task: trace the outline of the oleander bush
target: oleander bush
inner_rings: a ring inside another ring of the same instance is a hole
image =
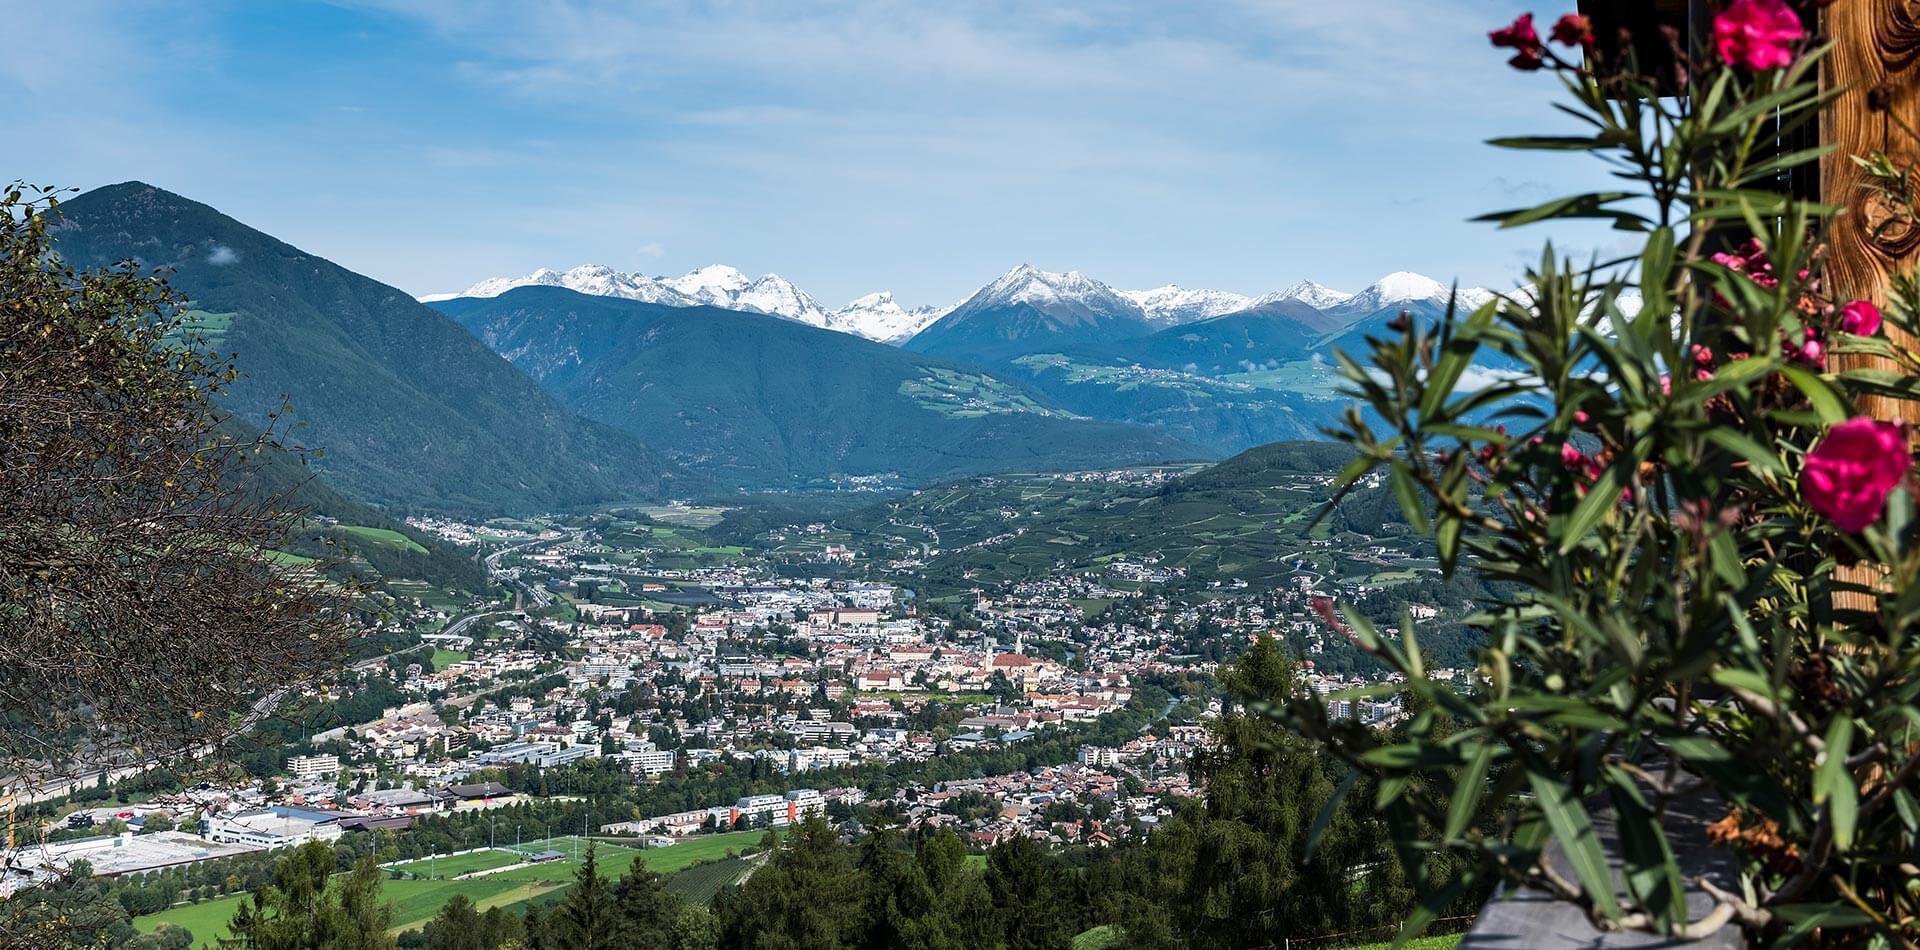
[[[1737,0],[1717,5],[1707,41],[1687,49],[1673,32],[1646,42],[1595,42],[1593,23],[1569,13],[1542,40],[1529,15],[1492,34],[1515,68],[1557,76],[1583,133],[1497,140],[1499,146],[1583,154],[1608,164],[1620,187],[1490,216],[1500,226],[1596,217],[1635,237],[1637,255],[1580,263],[1545,250],[1526,287],[1428,326],[1403,317],[1341,369],[1358,403],[1338,434],[1359,453],[1341,477],[1348,488],[1372,473],[1387,479],[1412,526],[1435,539],[1445,572],[1471,568],[1495,591],[1471,622],[1487,636],[1470,683],[1430,678],[1411,617],[1395,631],[1327,605],[1326,620],[1406,679],[1352,696],[1406,689],[1414,715],[1399,739],[1328,719],[1323,702],[1307,696],[1270,711],[1300,733],[1322,741],[1354,770],[1342,789],[1372,786],[1408,876],[1431,909],[1489,877],[1541,887],[1581,906],[1598,926],[1695,937],[1732,924],[1781,944],[1913,946],[1920,938],[1920,525],[1915,513],[1911,433],[1896,420],[1914,397],[1920,286],[1902,278],[1881,305],[1828,292],[1823,241],[1832,210],[1791,196],[1786,176],[1821,156],[1774,145],[1841,94],[1820,88],[1816,4]],[[1737,886],[1687,877],[1663,820],[1675,808],[1708,815],[1710,840],[1738,857]],[[1898,221],[1912,222],[1907,169],[1872,154],[1837,158],[1859,162]],[[1603,806],[1615,816],[1625,888],[1617,891],[1592,819]],[[1692,884],[1712,894],[1712,912],[1690,920],[1683,892]],[[1407,920],[1403,939],[1429,923],[1430,909]],[[1551,845],[1565,852],[1567,874],[1545,859]],[[1439,860],[1466,874],[1429,875]]]

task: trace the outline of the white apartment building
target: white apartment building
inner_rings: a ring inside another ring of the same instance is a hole
[[[326,776],[337,775],[340,771],[338,756],[333,754],[318,754],[320,755],[297,756],[289,758],[287,768],[294,777],[301,779],[309,779]]]

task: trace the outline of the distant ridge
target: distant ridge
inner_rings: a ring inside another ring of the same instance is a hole
[[[1020,303],[1032,304],[1045,298],[1055,307],[1070,309],[1077,300],[1096,310],[1129,311],[1144,319],[1148,332],[1286,302],[1296,302],[1333,316],[1319,322],[1326,331],[1352,320],[1336,316],[1391,302],[1428,300],[1446,289],[1439,281],[1406,271],[1390,274],[1356,294],[1338,291],[1308,279],[1257,297],[1234,292],[1169,284],[1145,290],[1118,290],[1075,271],[1050,273],[1022,264],[952,307],[904,307],[889,290],[864,295],[837,309],[829,309],[786,279],[772,273],[755,278],[727,264],[699,267],[678,277],[652,276],[599,265],[583,265],[563,270],[542,268],[522,277],[496,277],[482,280],[457,293],[426,294],[417,299],[431,303],[461,298],[492,297],[522,286],[552,286],[598,296],[608,296],[678,307],[706,306],[771,315],[880,342],[902,345],[951,313],[982,297],[1021,297],[999,285],[1011,279],[1032,291]],[[1487,291],[1464,290],[1475,306]]]
[[[144,267],[167,267],[170,283],[190,298],[194,323],[221,352],[234,354],[243,375],[224,396],[223,405],[257,426],[288,397],[299,425],[293,440],[326,452],[312,467],[350,496],[399,509],[481,513],[532,512],[696,490],[706,485],[626,433],[583,420],[446,317],[400,291],[291,246],[202,204],[142,182],[128,182],[93,190],[62,204],[53,237],[63,258],[84,268],[135,259]]]
[[[914,482],[985,472],[1071,469],[1206,457],[1206,451],[1154,429],[1078,418],[1026,386],[979,369],[764,315],[707,308],[677,308],[546,287],[524,287],[490,298],[460,298],[435,304],[581,414],[638,435],[685,465],[738,485],[782,488],[815,479],[893,474]]]

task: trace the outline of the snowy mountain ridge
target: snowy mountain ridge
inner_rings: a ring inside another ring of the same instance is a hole
[[[1049,272],[1021,263],[954,306],[905,308],[889,290],[867,294],[831,311],[790,281],[773,273],[755,278],[732,266],[714,263],[675,277],[650,276],[599,265],[581,265],[561,271],[543,267],[523,277],[495,277],[481,280],[461,292],[424,295],[418,299],[428,303],[459,297],[494,297],[521,286],[555,286],[591,295],[611,296],[676,307],[708,306],[775,316],[884,343],[900,344],[954,310],[1024,304],[1071,319],[1131,314],[1158,329],[1195,322],[1291,299],[1330,313],[1364,315],[1402,303],[1429,301],[1444,304],[1452,288],[1424,275],[1404,271],[1391,273],[1352,295],[1307,279],[1257,298],[1233,292],[1168,284],[1146,290],[1117,290],[1078,271]],[[1461,308],[1473,308],[1491,297],[1491,292],[1480,288],[1460,288]]]
[[[1139,306],[1155,326],[1170,326],[1193,322],[1246,309],[1254,303],[1253,299],[1245,295],[1227,291],[1183,288],[1174,283],[1147,290],[1121,290],[1119,294]]]

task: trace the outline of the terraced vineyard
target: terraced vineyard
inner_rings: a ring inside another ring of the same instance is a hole
[[[666,882],[666,889],[679,895],[691,902],[706,905],[723,889],[729,885],[738,883],[756,863],[758,859],[734,857],[692,866],[669,877]]]

